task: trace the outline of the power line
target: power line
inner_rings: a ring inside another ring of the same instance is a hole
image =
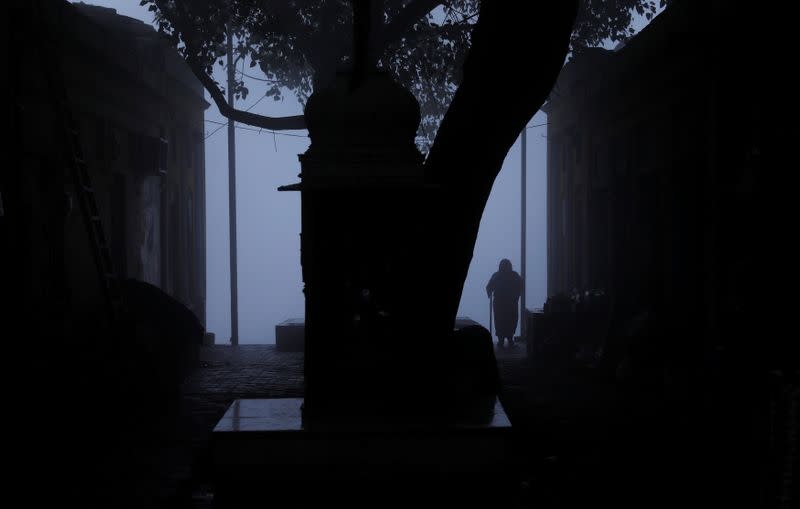
[[[223,127],[227,126],[229,122],[225,122],[227,123],[224,123],[219,127],[213,131],[205,137],[205,140],[207,140],[217,132],[223,128]]]
[[[309,137],[306,135],[278,132],[273,130],[269,130],[261,128],[247,127],[238,125],[234,125],[235,128],[243,130],[252,131],[259,133],[270,133],[274,135],[278,135],[290,137],[297,137],[305,138]],[[206,140],[221,129],[229,124],[229,122],[220,122],[206,119],[205,122],[211,123],[220,126],[205,137]],[[540,124],[537,124],[526,126],[527,129],[549,125],[549,123],[544,123]],[[246,110],[247,112],[251,109],[266,96],[262,96],[259,100]]]
[[[268,83],[278,83],[278,80],[273,80],[269,79],[261,78],[247,74],[243,70],[239,70],[241,71],[238,71],[240,75],[257,81]]]
[[[249,126],[234,125],[235,128],[245,130],[252,131],[260,133],[271,133],[275,135],[306,138],[309,136],[305,135],[288,133],[284,133],[271,130],[267,130],[262,128],[249,127]],[[228,123],[205,119],[204,121],[213,124],[218,125],[223,127],[228,125]]]
[[[205,140],[207,140],[217,132],[227,125],[227,123],[224,124],[209,134],[205,137]]]
[[[223,127],[227,126],[230,121],[230,119],[228,122],[223,125],[222,125],[212,132],[205,137],[205,140],[207,140],[217,132],[223,128]],[[247,108],[245,111],[249,111],[253,108],[262,100],[267,96],[265,95],[261,97],[257,100],[257,101]]]

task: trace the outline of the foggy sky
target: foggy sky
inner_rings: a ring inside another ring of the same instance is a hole
[[[297,156],[307,149],[309,142],[305,131],[285,131],[276,135],[237,123],[236,137],[239,322],[239,344],[274,343],[275,325],[289,318],[302,318],[304,306],[300,260],[300,192],[276,192],[277,186],[297,182],[300,167]],[[488,327],[489,305],[484,288],[502,258],[508,258],[518,272],[520,264],[520,150],[518,140],[507,156],[486,206],[458,314],[469,317]],[[213,104],[206,112],[206,121],[207,330],[216,334],[216,344],[228,344],[230,337],[230,306],[227,129],[214,123],[227,121]],[[546,295],[546,126],[527,129],[527,307],[531,309],[543,306]],[[282,101],[262,97],[266,86],[254,80],[245,79],[250,90],[247,100],[235,103],[238,109],[247,109],[261,99],[250,111],[271,116],[302,114],[302,107],[287,90]],[[87,3],[115,8],[117,12],[150,23],[153,17],[137,0],[95,0]],[[220,83],[226,83],[225,70],[216,64],[214,77]],[[548,117],[539,111],[528,125],[544,124]],[[646,23],[640,18],[635,24],[638,32]],[[497,102],[503,101],[498,91]]]

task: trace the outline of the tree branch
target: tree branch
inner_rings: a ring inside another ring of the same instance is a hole
[[[218,85],[205,71],[199,64],[192,59],[187,57],[186,61],[194,73],[209,93],[222,115],[231,120],[253,126],[271,130],[297,130],[306,128],[305,119],[303,115],[299,115],[284,117],[269,117],[241,110],[238,110],[229,105]]]
[[[229,104],[216,82],[205,70],[204,65],[197,61],[195,55],[200,55],[193,43],[193,33],[189,28],[190,24],[185,22],[180,12],[173,11],[174,16],[170,20],[181,35],[185,45],[185,61],[210,95],[222,115],[231,120],[253,126],[271,130],[297,130],[306,128],[304,116],[300,115],[285,117],[269,117],[236,109]],[[156,2],[163,13],[165,7],[162,2]]]

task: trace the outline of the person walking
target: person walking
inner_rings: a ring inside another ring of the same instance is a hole
[[[510,260],[504,259],[500,261],[498,271],[492,275],[486,287],[487,295],[493,302],[495,334],[497,338],[497,346],[502,347],[505,339],[509,347],[513,345],[513,338],[517,327],[519,298],[521,294],[522,284],[521,276],[513,269]]]

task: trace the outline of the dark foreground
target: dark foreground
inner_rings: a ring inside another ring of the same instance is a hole
[[[738,482],[759,482],[742,472],[731,472],[727,465],[739,464],[748,450],[725,429],[718,429],[718,440],[700,439],[716,433],[694,413],[645,388],[633,390],[591,370],[558,369],[528,360],[524,344],[496,352],[503,382],[501,400],[514,427],[517,450],[510,473],[503,473],[504,479],[475,479],[433,492],[437,487],[419,479],[389,481],[386,485],[339,482],[332,484],[304,482],[270,484],[270,478],[260,482],[264,508],[274,503],[284,508],[301,499],[291,493],[311,493],[324,505],[340,505],[334,494],[347,498],[349,492],[369,497],[377,508],[402,500],[410,506],[476,506],[553,508],[603,506],[622,508],[659,507],[741,507],[734,498]],[[51,489],[62,490],[58,498],[98,507],[158,507],[191,508],[214,507],[215,484],[210,455],[210,433],[233,399],[303,397],[303,354],[276,351],[273,345],[203,347],[200,368],[184,382],[178,403],[158,409],[120,411],[113,405],[92,414],[106,417],[64,430],[63,451],[52,451],[53,461],[39,459],[38,474]],[[47,494],[25,491],[32,502]],[[470,486],[478,487],[483,496],[470,497]],[[87,406],[103,406],[101,400]],[[65,436],[74,432],[74,441]]]

